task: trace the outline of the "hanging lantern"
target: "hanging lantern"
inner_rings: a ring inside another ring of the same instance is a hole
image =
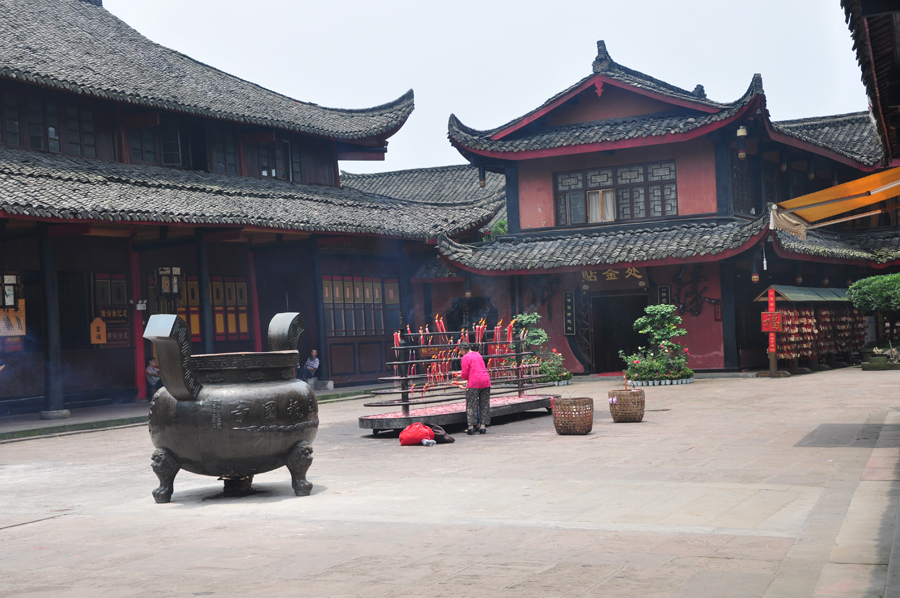
[[[815,160],[809,159],[807,165],[808,175],[807,173],[808,180],[813,181],[816,177]]]
[[[780,172],[785,173],[788,171],[788,153],[784,151],[780,151],[780,162],[779,166]]]
[[[797,264],[795,267],[795,274],[794,281],[797,286],[801,285],[803,281],[803,269],[801,264]]]
[[[2,275],[2,286],[0,286],[0,291],[2,291],[2,296],[0,296],[0,308],[7,309],[17,309],[21,295],[20,290],[21,282],[21,278],[18,274],[10,273],[6,273]]]
[[[756,258],[751,261],[751,281],[754,283],[758,283],[760,279],[759,266],[759,262]]]
[[[736,132],[738,147],[738,159],[743,160],[746,158],[747,154],[745,146],[745,141],[748,134],[746,127],[742,125],[738,128]]]

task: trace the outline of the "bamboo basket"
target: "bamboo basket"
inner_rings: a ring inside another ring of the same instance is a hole
[[[594,407],[592,398],[556,398],[551,401],[554,427],[559,435],[584,435],[591,432],[593,425],[593,415]]]
[[[608,391],[608,395],[610,399],[615,398],[616,402],[610,401],[609,408],[613,421],[617,423],[628,422],[639,422],[643,419],[645,407],[645,397],[643,389],[623,390],[625,389],[616,389]]]

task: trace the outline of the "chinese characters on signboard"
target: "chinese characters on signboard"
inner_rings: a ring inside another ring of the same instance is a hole
[[[563,302],[564,308],[564,335],[575,335],[575,317],[574,294],[575,293],[569,292],[564,294],[564,298]]]
[[[761,314],[762,328],[762,332],[782,332],[782,314],[779,312],[764,312]]]
[[[670,304],[671,300],[670,295],[670,285],[660,285],[657,287],[658,297],[658,304],[665,305]]]
[[[775,289],[768,289],[768,313],[774,313],[776,309]],[[776,331],[769,331],[768,353],[773,354],[777,353],[776,340]],[[778,330],[781,330],[781,321],[780,314],[778,314]],[[763,314],[763,331],[765,331],[765,314]]]
[[[581,284],[583,290],[609,290],[635,288],[648,288],[647,269],[628,266],[617,268],[607,268],[603,270],[581,270]]]

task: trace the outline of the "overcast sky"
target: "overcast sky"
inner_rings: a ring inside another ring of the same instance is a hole
[[[455,1],[355,0],[103,0],[106,8],[150,39],[230,73],[292,97],[330,107],[363,108],[394,100],[410,88],[415,89],[416,109],[402,130],[391,138],[385,162],[341,162],[341,168],[351,172],[372,172],[463,163],[461,156],[447,141],[447,119],[454,112],[466,125],[481,129],[493,128],[527,112],[590,73],[598,39],[605,39],[610,56],[618,63],[689,90],[701,82],[712,100],[730,102],[744,94],[755,72],[762,73],[771,118],[781,120],[867,110],[867,101],[839,0],[653,0],[607,1],[459,0]]]

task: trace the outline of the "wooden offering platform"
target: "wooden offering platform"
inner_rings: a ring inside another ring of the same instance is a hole
[[[359,417],[359,427],[365,429],[372,429],[374,434],[384,430],[401,430],[415,422],[443,426],[451,424],[466,424],[466,407],[465,400],[447,403],[432,404],[425,407],[410,409],[408,416],[401,411]],[[549,411],[551,406],[551,400],[556,395],[526,395],[524,396],[503,396],[491,398],[491,418],[543,408]]]

